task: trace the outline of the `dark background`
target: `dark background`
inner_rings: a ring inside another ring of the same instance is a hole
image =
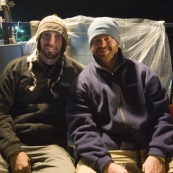
[[[121,18],[144,18],[154,20],[163,20],[167,23],[173,23],[173,0],[13,0],[15,6],[11,8],[13,22],[17,22],[19,21],[24,22],[28,22],[31,20],[40,20],[44,17],[51,14],[56,13],[62,18],[68,18],[73,17],[79,15],[89,16],[94,17],[105,16]]]

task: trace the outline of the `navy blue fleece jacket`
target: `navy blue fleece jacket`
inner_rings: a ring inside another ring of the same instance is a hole
[[[165,157],[167,153],[173,150],[173,123],[172,125],[169,109],[169,99],[164,88],[161,84],[156,74],[145,65],[141,63],[128,59],[124,58],[120,52],[119,64],[113,73],[101,67],[94,59],[79,75],[70,88],[66,112],[66,116],[70,133],[77,148],[77,151],[82,158],[86,160],[89,165],[98,172],[102,172],[106,163],[112,160],[108,151],[109,150],[115,150],[119,149],[122,141],[135,143],[136,149],[148,149],[150,154]]]

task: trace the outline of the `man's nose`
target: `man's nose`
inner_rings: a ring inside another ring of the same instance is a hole
[[[100,45],[101,47],[105,47],[106,45],[106,41],[103,39],[100,40]]]
[[[55,42],[55,35],[51,34],[49,39],[49,43],[54,44]]]

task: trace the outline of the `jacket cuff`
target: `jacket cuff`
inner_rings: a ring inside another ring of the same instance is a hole
[[[99,172],[103,172],[104,167],[105,167],[108,162],[114,162],[111,157],[107,155],[108,156],[106,156],[103,158],[98,158],[96,168],[96,170],[99,170]]]
[[[149,151],[148,155],[153,155],[160,156],[165,158],[166,156],[166,155],[163,151],[158,148],[150,148]]]
[[[8,161],[9,161],[9,159],[10,155],[18,151],[22,151],[22,149],[20,143],[16,143],[12,144],[4,149],[2,153],[1,153],[3,158]]]

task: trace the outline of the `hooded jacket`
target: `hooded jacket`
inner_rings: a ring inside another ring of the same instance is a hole
[[[63,55],[64,63],[63,72],[60,77],[62,66],[61,62],[55,63],[48,75],[46,72],[42,63],[37,56],[36,51],[28,57],[27,56],[16,58],[9,63],[3,72],[0,78],[0,151],[3,157],[6,159],[13,153],[21,150],[21,145],[37,145],[58,144],[65,148],[67,127],[65,116],[66,100],[69,87],[74,79],[83,69],[82,65],[71,59]],[[56,97],[52,94],[56,92]]]
[[[143,64],[123,57],[120,48],[119,50],[119,64],[112,73],[100,66],[95,59],[83,70],[75,80],[70,88],[66,111],[67,123],[69,126],[70,133],[79,154],[93,169],[99,172],[102,172],[105,165],[112,160],[108,150],[117,150],[121,149],[123,141],[135,146],[133,148],[122,148],[124,149],[147,149],[149,155],[157,155],[165,158],[167,153],[173,150],[173,123],[172,125],[169,109],[169,99],[156,74]]]

